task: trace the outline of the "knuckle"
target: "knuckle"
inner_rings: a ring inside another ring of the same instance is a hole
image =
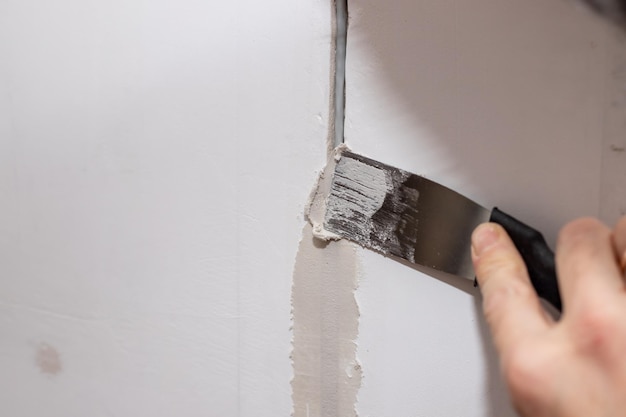
[[[483,312],[487,322],[491,324],[492,328],[497,329],[502,327],[498,324],[505,318],[505,312],[510,308],[514,299],[525,301],[536,298],[534,290],[529,284],[519,279],[507,279],[510,277],[504,276],[505,282],[492,285],[488,282],[483,291],[484,295],[483,306]]]
[[[483,274],[491,276],[496,275],[509,276],[517,277],[526,273],[526,268],[523,263],[518,260],[515,257],[504,254],[487,259],[486,259],[482,266],[482,270]]]
[[[559,233],[558,240],[558,245],[573,243],[578,243],[583,240],[592,233],[596,233],[599,231],[603,231],[607,232],[608,230],[605,225],[595,218],[585,217],[573,221],[564,226]]]
[[[607,244],[611,244],[612,234],[611,230],[597,220],[587,218],[574,221],[563,228],[560,233],[557,245],[557,263],[568,273],[561,276],[568,277],[584,276],[590,273],[599,262],[603,262],[606,256]]]
[[[621,330],[621,315],[613,309],[609,303],[593,302],[595,303],[588,303],[582,311],[577,315],[575,323],[575,344],[584,352],[593,352],[604,351],[611,346],[615,337]]]
[[[489,253],[477,261],[477,274],[486,280],[492,277],[523,277],[527,274],[525,266],[516,253],[511,253],[510,251],[496,248]]]
[[[505,380],[513,396],[518,399],[533,400],[537,397],[536,387],[541,386],[545,386],[545,380],[549,379],[550,371],[549,367],[532,345],[522,343],[511,350],[508,355],[502,357],[502,368]]]
[[[531,296],[534,290],[527,284],[517,279],[512,279],[507,276],[503,276],[504,281],[501,283],[491,285],[488,282],[484,289],[486,301],[490,305],[486,306],[490,309],[494,309],[498,310],[508,304],[512,298],[527,298]]]

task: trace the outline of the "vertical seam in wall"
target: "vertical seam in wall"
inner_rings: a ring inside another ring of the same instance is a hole
[[[335,52],[334,61],[334,99],[333,103],[334,111],[334,147],[341,145],[345,140],[344,136],[346,89],[346,64],[347,50],[348,12],[348,7],[347,0],[335,0],[334,37]]]
[[[326,242],[314,238],[312,225],[308,223],[303,226],[302,235],[295,261],[292,286],[292,354],[293,378],[291,382],[294,417],[353,417],[357,415],[356,408],[357,394],[361,384],[361,368],[356,358],[356,341],[358,334],[359,312],[355,297],[357,282],[356,246],[345,240]],[[347,21],[347,0],[334,0],[331,4],[332,14],[330,68],[330,86],[329,127],[327,139],[328,163],[315,186],[309,205],[324,204],[334,169],[335,162],[333,149],[343,142],[343,135],[345,100],[345,73]]]

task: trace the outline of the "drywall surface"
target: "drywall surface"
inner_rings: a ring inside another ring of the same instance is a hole
[[[294,377],[292,382],[294,409],[293,417],[330,417],[334,416],[351,417],[356,416],[355,404],[361,380],[360,364],[356,360],[356,337],[358,333],[358,310],[354,294],[357,283],[356,246],[344,240],[327,242],[314,237],[313,226],[308,224],[304,228],[295,265],[292,302],[294,323],[293,330],[294,336],[292,357],[294,369]]]
[[[292,383],[294,410],[293,417],[356,416],[355,404],[361,380],[360,366],[356,358],[356,339],[358,332],[358,309],[354,295],[357,283],[356,245],[324,229],[324,221],[328,197],[340,152],[345,149],[343,145],[329,153],[328,161],[312,191],[305,215],[308,223],[304,226],[294,268],[292,295],[293,336],[293,350],[291,355],[293,363],[294,375]]]
[[[605,108],[603,130],[603,152],[602,165],[600,218],[610,224],[614,223],[622,216],[626,215],[626,163],[626,114],[624,110],[626,106],[626,90],[625,86],[626,76],[626,33],[619,32],[609,37],[608,49],[609,53],[608,70],[610,75],[606,81]]]
[[[288,416],[292,412],[290,302],[293,263],[304,222],[302,214],[310,188],[324,163],[328,128],[331,11],[329,1],[296,2],[284,0],[230,2],[107,0],[84,1],[3,1],[0,5],[0,310],[0,416]]]
[[[365,0],[349,2],[350,20],[347,51],[346,142],[353,151],[438,181],[488,206],[496,205],[543,230],[551,245],[561,224],[580,215],[598,215],[600,211],[605,100],[609,66],[608,27],[572,2],[536,0],[464,1]],[[498,374],[497,365],[480,312],[480,296],[470,282],[450,277],[431,278],[409,267],[361,249],[362,276],[356,295],[361,313],[357,355],[363,369],[363,381],[356,408],[361,416],[393,417],[408,416],[514,416]]]

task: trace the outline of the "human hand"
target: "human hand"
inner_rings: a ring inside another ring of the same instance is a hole
[[[472,236],[472,256],[483,297],[483,310],[500,357],[500,365],[510,392],[511,399],[518,412],[524,417],[605,417],[626,416],[626,292],[624,270],[626,259],[626,216],[613,231],[594,219],[581,219],[567,225],[560,233],[556,250],[556,265],[563,305],[563,313],[559,321],[554,321],[543,309],[527,275],[526,268],[517,250],[504,230],[498,225],[490,223],[479,226]]]

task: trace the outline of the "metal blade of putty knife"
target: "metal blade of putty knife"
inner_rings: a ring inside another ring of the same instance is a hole
[[[475,276],[471,258],[471,235],[476,226],[487,221],[499,223],[507,230],[525,261],[532,282],[539,295],[560,311],[561,304],[554,264],[554,255],[539,232],[497,209],[487,209],[451,189],[425,178],[348,151],[344,148],[337,152],[333,175],[325,202],[323,221],[324,234],[337,235],[385,255],[403,259],[411,263],[473,280]]]

